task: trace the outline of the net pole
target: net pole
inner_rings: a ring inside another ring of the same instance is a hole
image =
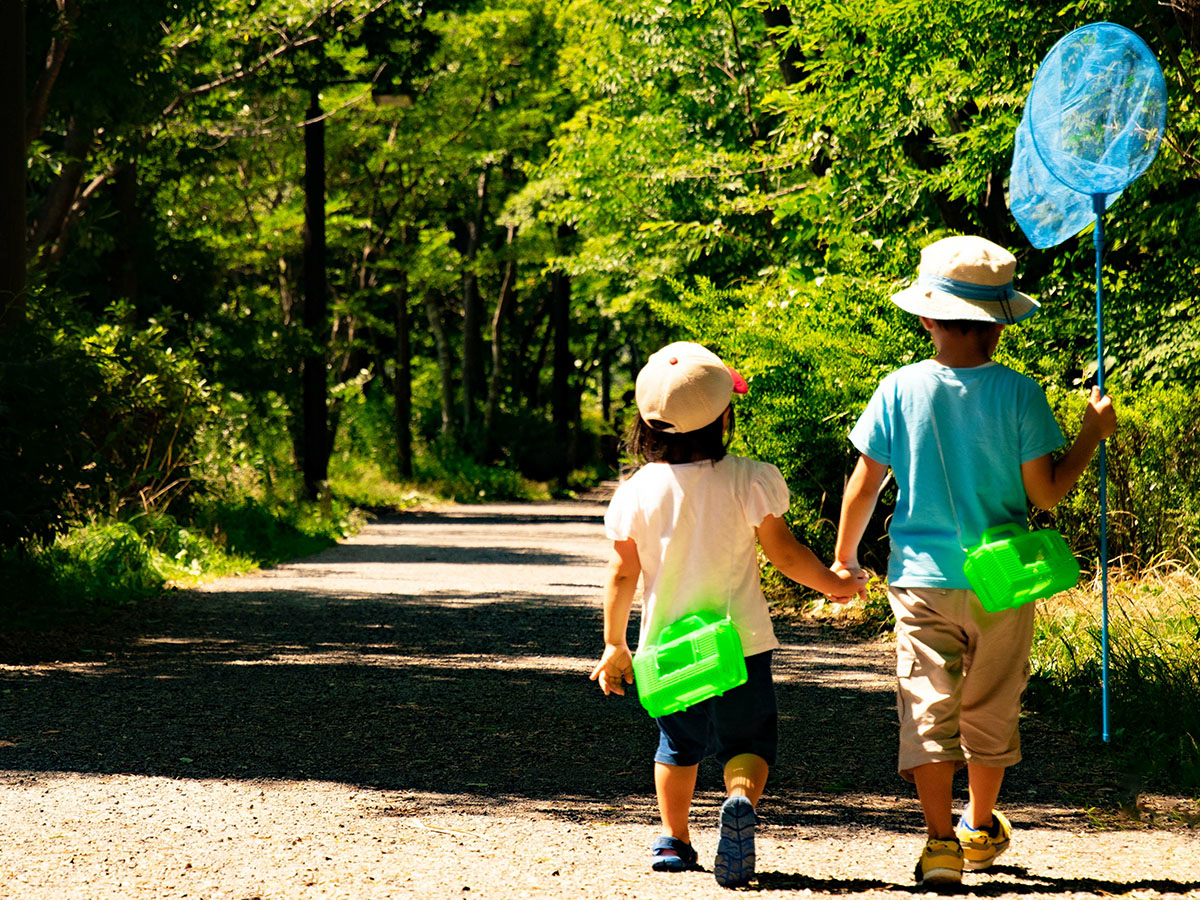
[[[1109,713],[1109,665],[1108,652],[1109,638],[1107,517],[1106,460],[1106,440],[1101,440],[1098,450],[1100,508],[1100,553],[1102,598],[1101,617],[1102,621],[1101,640],[1102,674],[1102,741],[1110,742]],[[1104,395],[1104,352],[1102,264],[1104,241],[1103,217],[1105,206],[1105,194],[1093,194],[1093,207],[1096,218],[1094,233],[1096,284],[1097,366],[1097,384]]]

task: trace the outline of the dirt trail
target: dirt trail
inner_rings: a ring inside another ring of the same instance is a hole
[[[586,678],[600,641],[598,602],[605,552],[598,503],[468,507],[410,514],[370,525],[354,538],[313,558],[171,596],[91,633],[41,636],[0,648],[0,898],[512,898],[680,898],[729,896],[708,873],[651,874],[646,861],[657,823],[650,769],[655,730],[633,699],[604,698]],[[910,788],[894,775],[895,720],[886,642],[849,640],[811,623],[781,622],[776,666],[782,730],[781,757],[762,805],[756,890],[768,896],[882,897],[915,893],[910,874],[920,845],[920,816]],[[1018,829],[1013,847],[993,872],[968,877],[966,890],[981,896],[1200,896],[1200,838],[1195,829],[1099,831],[1073,801],[1109,777],[1094,761],[1081,767],[1076,737],[1039,721],[1026,734],[1026,759],[1005,784],[1005,806]],[[694,814],[694,839],[704,865],[711,867],[720,773],[705,766]]]

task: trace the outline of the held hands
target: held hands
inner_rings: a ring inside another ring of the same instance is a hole
[[[588,678],[594,681],[598,680],[600,687],[606,696],[613,693],[623,697],[625,693],[624,684],[633,684],[632,655],[627,645],[606,644],[602,657]]]
[[[1098,440],[1108,439],[1116,430],[1116,416],[1111,397],[1107,395],[1101,395],[1099,386],[1093,386],[1088,400],[1088,404],[1084,411],[1080,432],[1093,431]]]
[[[869,574],[854,560],[843,562],[839,560],[834,562],[830,568],[832,573],[839,581],[839,586],[837,592],[826,592],[826,597],[834,602],[845,603],[852,599],[856,594],[864,601],[868,600],[866,586],[869,580]]]

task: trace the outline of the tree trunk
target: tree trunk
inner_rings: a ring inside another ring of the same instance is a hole
[[[94,136],[93,130],[74,115],[69,120],[62,150],[65,161],[57,177],[43,200],[34,223],[32,237],[27,248],[27,256],[32,256],[41,248],[59,243],[71,208],[79,189]]]
[[[779,52],[779,62],[781,74],[785,85],[794,85],[801,79],[804,56],[798,45],[794,42],[786,46],[781,46],[777,39],[772,38]],[[769,29],[784,28],[792,26],[793,22],[789,9],[784,5],[776,5],[763,9],[762,14],[763,21]]]
[[[328,476],[329,442],[327,416],[327,400],[326,345],[328,337],[325,262],[325,224],[324,125],[317,92],[314,88],[304,124],[305,145],[304,307],[304,324],[307,347],[302,363],[302,466],[305,495],[311,500],[319,499],[325,489]]]
[[[557,476],[560,487],[565,488],[569,474],[573,467],[573,449],[571,444],[572,422],[570,379],[573,366],[569,343],[570,307],[570,278],[565,272],[558,270],[552,274],[551,322],[554,334],[552,388],[551,399],[555,438],[560,450],[557,459]],[[563,241],[573,233],[569,226],[559,226],[558,238]]]
[[[412,441],[412,377],[411,326],[409,310],[408,274],[402,270],[394,297],[395,352],[394,415],[397,461],[397,474],[400,480],[410,480],[413,476]]]
[[[25,202],[26,152],[23,131],[11,123],[24,122],[25,84],[25,25],[23,0],[0,0],[0,120],[8,124],[0,135],[0,332],[24,319],[25,253]]]
[[[464,315],[463,324],[462,420],[464,433],[469,433],[475,420],[479,397],[484,383],[483,353],[482,340],[483,305],[475,267],[486,214],[487,190],[490,166],[485,166],[477,181],[476,204],[471,217],[466,223],[463,244],[464,267],[461,281]]]
[[[454,403],[453,359],[440,307],[435,298],[426,292],[423,302],[428,322],[435,341],[436,351],[441,379],[441,406],[442,416],[441,433],[444,438],[455,438]]]
[[[43,69],[30,94],[30,103],[21,120],[25,122],[25,136],[26,148],[42,134],[51,92],[61,71],[72,37],[72,26],[79,13],[78,3],[74,0],[57,0],[59,15],[58,29],[52,38],[47,52]],[[23,50],[11,58],[20,60],[25,58]],[[7,35],[11,29],[5,24],[3,31]],[[10,5],[11,0],[2,0],[5,6]],[[6,49],[4,59],[10,58]],[[23,2],[12,5],[24,6]]]
[[[137,187],[137,163],[128,162],[121,165],[112,181],[112,196],[119,218],[120,226],[111,257],[111,277],[115,295],[130,300],[136,306],[139,292],[138,277],[138,249],[141,232],[141,210],[138,204]]]
[[[488,385],[487,399],[484,416],[484,437],[485,459],[490,462],[496,458],[498,451],[496,443],[495,424],[499,401],[503,368],[503,349],[502,342],[504,323],[516,301],[515,283],[517,274],[517,262],[514,245],[517,232],[517,225],[508,225],[506,240],[508,256],[492,323],[491,350],[492,365]]]

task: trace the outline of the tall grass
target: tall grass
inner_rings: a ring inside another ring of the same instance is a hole
[[[1110,728],[1115,748],[1127,756],[1131,770],[1166,787],[1200,790],[1200,581],[1196,567],[1170,562],[1149,567],[1132,576],[1118,570],[1109,574],[1109,690]],[[1028,700],[1032,707],[1067,716],[1095,735],[1101,728],[1101,606],[1099,585],[1091,582],[1039,604],[1031,662],[1032,676]]]

